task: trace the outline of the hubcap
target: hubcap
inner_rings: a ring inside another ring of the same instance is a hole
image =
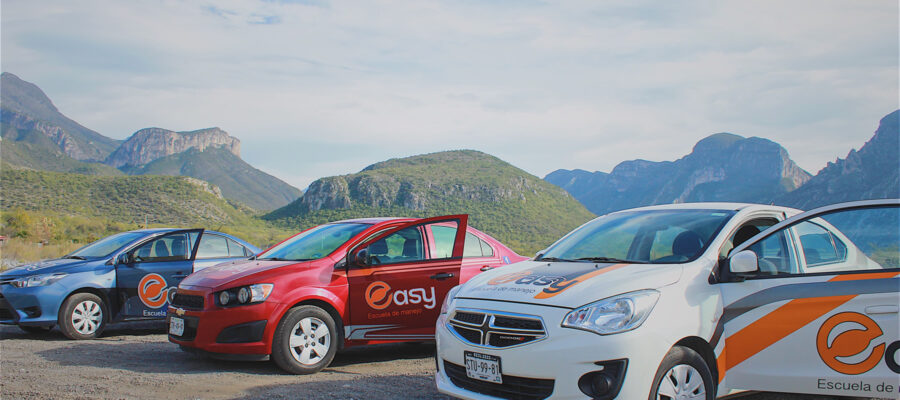
[[[306,365],[313,365],[321,361],[325,356],[330,348],[331,340],[331,336],[327,326],[322,320],[314,317],[307,317],[298,322],[290,331],[289,345],[293,358],[300,363]]]
[[[673,367],[663,376],[658,388],[656,398],[658,400],[693,400],[697,399],[706,400],[705,387],[701,374],[693,367],[689,365],[681,364]]]
[[[97,331],[102,321],[102,310],[99,304],[90,300],[85,300],[76,305],[72,313],[72,324],[76,331],[84,335],[90,335]]]

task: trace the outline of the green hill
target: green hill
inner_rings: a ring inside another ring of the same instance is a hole
[[[121,171],[107,165],[96,162],[82,162],[67,155],[58,149],[47,137],[36,131],[20,131],[4,122],[0,124],[3,139],[0,145],[0,159],[7,168],[43,170],[59,172],[69,172],[90,175],[124,175]]]
[[[136,166],[124,166],[120,169],[130,175],[152,175],[189,176],[213,183],[220,188],[224,197],[241,202],[256,209],[271,210],[284,205],[300,196],[300,191],[278,179],[251,166],[225,148],[219,147],[211,147],[201,151],[194,148],[154,160],[147,164]]]
[[[263,217],[294,230],[333,220],[372,216],[403,216],[420,217],[460,213],[469,213],[471,225],[495,237],[523,255],[532,255],[574,228],[590,219],[594,216],[563,190],[488,154],[470,150],[462,150],[428,154],[376,163],[355,174],[323,178],[314,182],[300,199]]]
[[[290,232],[271,226],[249,214],[253,210],[237,208],[242,206],[230,203],[222,197],[218,188],[200,180],[187,177],[153,176],[94,176],[69,173],[4,169],[0,174],[0,185],[2,189],[2,210],[6,224],[7,216],[20,210],[41,215],[53,219],[63,219],[73,216],[92,224],[98,220],[123,227],[111,230],[134,229],[145,224],[188,227],[200,227],[233,233],[257,245],[269,245],[287,236]],[[93,238],[102,237],[107,229],[102,226],[63,239],[83,242],[83,236]]]

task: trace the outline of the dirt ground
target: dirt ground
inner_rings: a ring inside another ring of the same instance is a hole
[[[448,399],[435,390],[432,378],[435,348],[433,344],[403,344],[362,347],[339,353],[330,367],[315,375],[296,376],[283,373],[272,362],[234,362],[205,359],[183,352],[167,341],[164,324],[159,322],[111,325],[100,339],[87,341],[70,341],[57,330],[41,334],[29,335],[15,327],[0,326],[0,399],[296,399]],[[773,394],[752,394],[741,396],[741,400],[763,400],[812,399],[816,397]]]

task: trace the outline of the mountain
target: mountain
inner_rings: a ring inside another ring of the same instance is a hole
[[[186,132],[176,132],[159,128],[147,128],[137,131],[123,143],[106,159],[105,163],[117,168],[144,165],[161,158],[194,149],[202,151],[208,148],[217,147],[225,148],[235,156],[240,157],[240,141],[219,128],[218,127]]]
[[[140,223],[145,222],[163,224],[215,224],[230,223],[247,218],[242,212],[226,201],[216,187],[194,178],[158,176],[92,176],[79,174],[6,169],[0,173],[4,196],[2,206],[4,211],[16,208],[38,211],[52,211],[56,213],[108,218],[115,221]]]
[[[703,139],[696,144],[691,153],[676,161],[655,162],[644,160],[633,160],[620,163],[609,173],[578,170],[558,170],[546,175],[545,180],[566,190],[594,213],[601,214],[634,207],[677,202],[728,201],[766,203],[803,185],[811,176],[792,161],[784,148],[773,141],[756,137],[747,138],[729,133],[718,133]]]
[[[225,197],[241,202],[253,208],[261,210],[272,210],[285,205],[300,197],[300,191],[292,186],[249,165],[236,155],[234,151],[236,147],[212,146],[201,150],[197,148],[188,148],[187,150],[156,159],[140,166],[124,166],[120,169],[131,175],[157,175],[188,176],[204,180],[218,186]]]
[[[889,198],[900,198],[900,110],[896,110],[881,119],[879,125],[872,138],[858,150],[851,150],[846,158],[831,162],[804,185],[798,189],[776,199],[776,203],[803,209],[809,209],[828,204],[855,200]]]
[[[17,141],[26,141],[48,153],[58,152],[76,160],[89,161],[102,161],[118,146],[119,141],[104,136],[79,124],[62,114],[40,88],[33,84],[22,80],[13,74],[5,72],[0,75],[0,120],[4,140]]]
[[[288,205],[269,214],[263,218],[298,229],[325,222],[356,217],[393,216],[421,217],[460,213],[470,214],[470,224],[502,241],[519,253],[529,255],[545,247],[572,229],[590,219],[594,216],[563,190],[525,172],[493,156],[473,150],[459,150],[434,153],[385,161],[374,164],[357,173],[323,178],[312,183],[302,197]]]

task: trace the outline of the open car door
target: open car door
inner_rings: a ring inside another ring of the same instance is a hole
[[[432,340],[434,336],[434,327],[444,299],[449,290],[459,284],[460,273],[468,215],[450,215],[415,220],[375,235],[354,248],[348,253],[349,311],[350,324],[345,329],[347,339],[367,342]],[[438,224],[455,229],[451,253],[431,253],[426,229]]]
[[[828,206],[794,216],[760,233],[736,248],[730,255],[720,284],[724,306],[719,324],[722,340],[715,340],[720,388],[788,392],[861,397],[894,397],[898,395],[900,348],[900,269],[898,251],[900,244],[900,200],[869,200]]]

